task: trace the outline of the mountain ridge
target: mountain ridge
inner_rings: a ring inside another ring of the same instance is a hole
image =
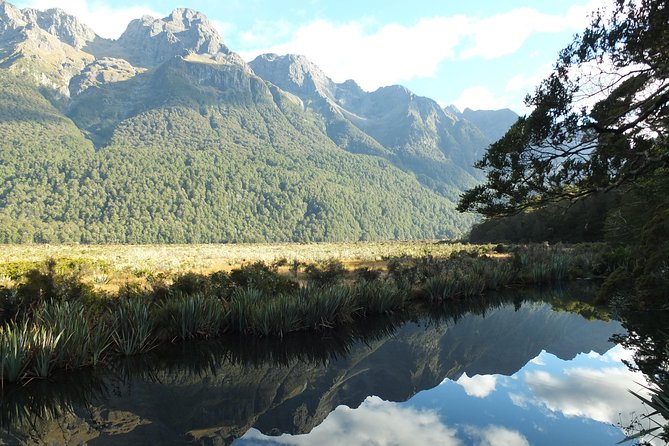
[[[0,204],[1,242],[170,242],[303,241],[459,237],[471,224],[474,217],[455,213],[454,202],[462,190],[478,181],[469,164],[486,147],[485,135],[470,122],[443,110],[435,101],[415,95],[402,86],[390,86],[367,94],[352,80],[337,85],[304,56],[293,56],[287,69],[293,71],[287,85],[255,68],[228,48],[205,15],[191,9],[177,9],[162,19],[147,16],[132,21],[118,40],[103,39],[76,18],[58,9],[43,11],[20,9],[0,0],[0,77],[6,93],[0,96],[0,113],[10,118],[0,125],[2,139]],[[304,87],[300,92],[291,87],[299,83]],[[16,109],[25,110],[17,121]],[[276,56],[269,65],[286,56]]]

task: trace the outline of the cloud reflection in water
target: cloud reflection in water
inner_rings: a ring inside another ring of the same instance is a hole
[[[420,410],[410,407],[404,407],[373,396],[367,398],[356,410],[341,405],[333,411],[322,424],[313,429],[311,433],[306,435],[283,435],[274,438],[268,437],[253,429],[244,436],[243,440],[253,440],[251,444],[267,441],[285,445],[311,445],[316,444],[320,446],[339,445],[408,445],[415,444],[456,446],[464,444],[456,437],[457,431],[444,425],[440,420],[437,412],[433,410]]]

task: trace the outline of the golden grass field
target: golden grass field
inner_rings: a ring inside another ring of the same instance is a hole
[[[338,260],[349,270],[365,266],[376,269],[384,269],[387,258],[406,256],[416,257],[429,255],[437,257],[445,257],[456,251],[469,250],[490,250],[489,246],[442,242],[435,240],[420,241],[404,241],[300,244],[294,243],[264,244],[210,244],[186,245],[0,245],[0,285],[11,280],[9,271],[14,267],[27,268],[32,264],[42,263],[49,259],[68,260],[86,266],[82,270],[83,276],[97,288],[113,291],[126,282],[142,282],[147,277],[160,274],[168,277],[186,272],[209,273],[222,270],[227,271],[259,260],[269,264],[284,260],[290,265],[295,261],[307,264]],[[288,266],[280,269],[287,270]]]

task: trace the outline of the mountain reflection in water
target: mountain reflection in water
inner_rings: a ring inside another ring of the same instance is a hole
[[[362,325],[319,336],[291,336],[282,340],[231,338],[215,342],[177,345],[114,363],[106,370],[70,373],[52,382],[38,382],[19,388],[5,389],[1,413],[4,432],[0,438],[9,444],[164,444],[372,444],[613,444],[623,436],[612,426],[618,413],[639,406],[630,401],[627,389],[640,379],[619,361],[627,352],[608,341],[612,335],[625,332],[618,321],[596,319],[605,315],[574,297],[584,293],[580,289],[498,294],[483,301],[440,310],[418,310],[411,321],[390,317],[367,320]]]

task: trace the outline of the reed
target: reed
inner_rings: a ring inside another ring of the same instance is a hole
[[[54,332],[62,334],[55,352],[55,364],[57,368],[74,368],[99,364],[107,353],[112,344],[111,338],[112,332],[110,324],[104,319],[97,317],[83,303],[74,301],[44,303],[37,315],[40,326],[53,327]]]
[[[454,280],[450,275],[442,274],[428,279],[424,287],[424,294],[429,302],[434,303],[439,303],[454,298],[456,289]]]
[[[358,307],[360,307],[365,314],[381,314],[396,311],[404,307],[407,294],[392,283],[376,281],[378,282],[365,282],[357,285],[354,289]]]
[[[253,308],[257,302],[262,301],[265,296],[261,291],[253,288],[236,289],[232,294],[228,306],[228,311],[225,318],[225,326],[231,331],[239,333],[244,333],[248,331],[248,322],[252,320],[253,314]]]
[[[498,290],[511,284],[516,281],[516,275],[511,262],[504,260],[497,260],[483,259],[485,260],[475,262],[471,271],[472,274],[481,278],[483,282],[485,290]]]
[[[166,300],[158,310],[160,322],[163,330],[170,337],[175,336],[180,339],[207,338],[217,335],[221,332],[224,316],[224,306],[218,299],[207,297],[200,293],[189,295],[178,295]]]
[[[0,364],[1,374],[3,382],[15,382],[22,378],[30,362],[30,344],[32,336],[27,322],[20,324],[10,323],[0,328]]]
[[[56,334],[46,327],[32,327],[31,332],[32,338],[30,342],[32,361],[32,374],[37,377],[41,378],[45,378],[51,375],[56,363],[55,358],[63,332]]]
[[[112,339],[113,329],[111,325],[104,320],[101,321],[89,330],[89,336],[86,341],[87,345],[86,349],[89,354],[89,360],[87,365],[96,366],[102,363],[113,342]]]
[[[140,299],[136,298],[134,299],[120,300],[118,304],[112,311],[113,328],[112,337],[116,350],[123,355],[127,356],[146,351],[153,347],[155,343],[152,337],[155,325],[155,319],[153,314],[149,310],[148,304]]]
[[[355,295],[350,288],[342,286],[335,286],[328,288],[324,288],[308,287],[301,289],[299,294],[301,314],[301,319],[306,328],[316,329],[331,328],[339,324],[352,321],[354,312],[357,308]]]
[[[57,367],[62,368],[76,368],[87,364],[88,350],[89,326],[84,307],[81,303],[64,301],[65,302],[51,302],[43,304],[37,316],[38,323],[42,326],[53,327],[54,331],[61,334],[60,340],[54,352],[55,356],[54,360]]]
[[[289,269],[290,261],[282,258],[269,266],[261,262],[248,264],[229,273],[221,271],[210,274],[187,273],[174,276],[162,271],[147,270],[145,282],[127,282],[113,299],[106,292],[90,290],[81,280],[81,272],[86,268],[96,271],[92,281],[103,285],[110,276],[110,268],[92,268],[81,262],[47,262],[46,269],[37,270],[34,264],[20,267],[27,271],[22,277],[6,268],[0,272],[11,279],[9,287],[0,287],[0,311],[5,323],[0,330],[0,371],[3,381],[16,381],[26,377],[46,377],[56,368],[67,369],[100,364],[109,355],[131,355],[148,350],[160,342],[176,339],[211,338],[225,332],[282,337],[291,332],[327,330],[373,315],[395,312],[405,308],[411,298],[439,305],[461,301],[473,302],[487,290],[496,290],[512,285],[551,283],[588,274],[591,269],[601,268],[599,255],[569,247],[516,246],[494,252],[480,247],[449,249],[438,256],[428,252],[415,258],[408,252],[386,262],[387,274],[380,265],[359,268],[352,273],[339,262],[332,260],[306,266],[304,275],[292,281],[279,268]],[[302,263],[294,260],[292,274],[297,276]]]
[[[269,336],[273,335],[282,337],[283,335],[300,329],[300,315],[298,309],[298,303],[295,297],[290,295],[281,295],[275,298],[270,298],[263,302],[256,302],[252,309],[251,328],[251,332],[257,334],[265,336]]]

